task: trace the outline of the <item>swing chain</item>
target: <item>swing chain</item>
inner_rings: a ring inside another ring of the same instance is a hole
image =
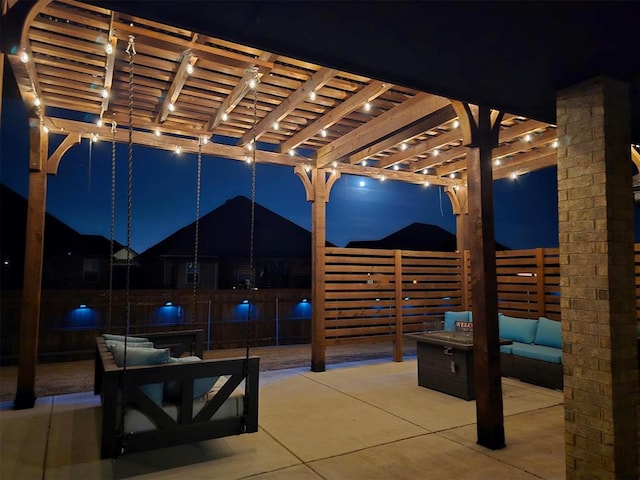
[[[197,167],[196,198],[196,209],[195,232],[194,258],[193,265],[193,309],[193,318],[195,322],[196,316],[197,292],[197,286],[199,274],[199,228],[200,212],[201,190],[201,175],[202,153],[202,138],[199,138],[198,146]]]
[[[111,208],[110,231],[109,284],[109,302],[107,318],[107,327],[111,328],[112,321],[113,299],[113,282],[114,260],[115,226],[115,207],[116,185],[116,124],[114,121],[111,126],[112,137],[111,148]]]

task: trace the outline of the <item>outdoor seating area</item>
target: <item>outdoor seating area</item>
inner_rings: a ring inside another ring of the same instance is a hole
[[[494,451],[476,445],[476,404],[416,385],[416,356],[409,355],[404,362],[392,362],[387,358],[331,365],[324,373],[311,373],[307,367],[260,372],[260,415],[258,433],[234,436],[125,455],[115,459],[100,459],[100,399],[91,392],[39,398],[34,409],[13,410],[11,402],[1,403],[0,437],[3,445],[0,461],[0,476],[4,479],[29,478],[198,478],[237,479],[250,477],[257,479],[408,479],[423,478],[427,470],[431,479],[466,478],[553,479],[564,478],[563,393],[503,377],[506,448]]]

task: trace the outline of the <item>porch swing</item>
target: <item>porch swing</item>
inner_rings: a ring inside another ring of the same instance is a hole
[[[131,315],[130,308],[130,259],[127,253],[126,290],[126,309],[124,335],[103,335],[96,338],[94,393],[101,396],[102,411],[101,458],[117,457],[124,454],[240,434],[258,432],[259,357],[250,356],[250,309],[248,313],[245,357],[203,360],[203,331],[168,332],[148,334],[143,338],[130,336]],[[126,251],[130,252],[131,236],[133,141],[133,60],[135,53],[134,37],[130,36],[126,52],[129,57],[129,90],[127,236]],[[113,256],[115,213],[115,146],[117,125],[112,125],[111,218],[111,255],[109,283],[108,327],[112,324],[111,319],[113,304]],[[201,137],[198,141],[194,262],[193,305],[195,313],[197,288],[202,142]],[[253,259],[255,218],[255,156],[254,152],[251,177],[252,199],[250,253],[251,278],[248,295],[252,296],[254,277]],[[178,357],[183,350],[190,350],[196,356]],[[254,128],[255,132],[257,94],[254,92]]]

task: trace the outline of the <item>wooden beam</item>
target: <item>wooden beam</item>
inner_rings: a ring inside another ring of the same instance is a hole
[[[419,93],[401,104],[389,110],[331,143],[317,150],[317,165],[321,167],[331,164],[332,162],[352,153],[358,151],[382,137],[393,133],[405,127],[411,123],[423,118],[442,108],[446,107],[450,102],[446,98],[424,93]]]
[[[339,163],[336,169],[344,174],[349,174],[368,177],[381,180],[383,176],[385,180],[396,180],[415,184],[424,185],[426,181],[430,185],[454,186],[462,184],[461,179],[455,179],[443,178],[436,175],[427,175],[420,173],[415,173],[404,171],[397,171],[385,169],[381,169],[376,167],[365,167],[361,165],[354,165]]]
[[[379,161],[377,165],[381,168],[386,168],[409,159],[417,156],[434,149],[439,148],[446,144],[460,140],[460,133],[457,128],[448,132],[440,134],[417,143],[402,151],[390,155],[386,158]],[[451,114],[455,113],[452,108],[446,108]],[[449,114],[446,114],[447,121],[452,119]],[[412,168],[414,172],[425,168]],[[445,123],[441,121],[438,125]]]
[[[306,82],[302,86],[292,93],[256,125],[254,129],[249,130],[241,138],[237,145],[243,146],[247,145],[250,141],[259,139],[266,131],[273,129],[274,123],[279,122],[295,109],[300,104],[309,98],[310,93],[316,91],[322,87],[339,72],[329,68],[321,68]]]
[[[29,191],[28,195],[25,246],[24,275],[23,281],[21,318],[19,336],[18,371],[16,394],[14,405],[15,409],[33,408],[35,401],[35,377],[37,360],[41,291],[45,218],[47,173],[44,167],[47,155],[48,143],[47,136],[40,127],[40,120],[36,118],[30,118],[30,128]]]
[[[343,102],[339,103],[335,108],[281,144],[280,151],[285,153],[295,148],[317,134],[322,130],[328,128],[363,105],[365,103],[378,97],[394,86],[391,84],[385,83],[374,80],[369,84]]]
[[[528,151],[535,147],[539,147],[555,140],[557,140],[557,131],[553,129],[545,132],[539,135],[532,135],[530,140],[526,140],[522,138],[510,144],[499,147],[493,150],[492,154],[494,160],[501,158],[508,155],[512,155],[519,152]]]
[[[179,146],[183,152],[198,153],[198,136],[194,134],[194,138],[171,137],[162,135],[158,137],[154,133],[143,131],[132,131],[133,144],[173,151]],[[111,127],[105,126],[99,127],[95,124],[57,118],[46,117],[44,122],[53,134],[61,134],[76,133],[85,138],[90,138],[91,134],[95,134],[104,139],[112,139]],[[247,161],[247,150],[241,147],[212,142],[202,145],[202,154],[242,161]],[[256,162],[290,166],[294,167],[302,162],[294,157],[274,152],[260,150],[256,152]],[[128,143],[128,129],[118,128],[116,132],[116,143]]]
[[[223,120],[224,116],[230,114],[245,96],[250,89],[248,84],[254,73],[247,70],[231,92],[225,99],[217,110],[212,116],[207,126],[207,130],[210,135]],[[266,52],[261,54],[258,60],[261,62],[268,62],[273,63],[277,57],[277,55]],[[260,79],[264,73],[258,72],[258,76]]]
[[[637,169],[640,171],[640,147],[634,147],[632,144],[631,149],[631,158]]]
[[[106,45],[111,45],[111,52],[106,52],[105,73],[104,88],[107,94],[106,96],[103,96],[99,118],[102,119],[104,114],[108,109],[111,95],[111,89],[113,77],[117,45],[117,37],[112,36]]]
[[[190,51],[186,51],[183,55],[181,62],[170,86],[163,100],[155,120],[155,123],[161,123],[165,122],[170,112],[170,107],[175,104],[186,81],[189,76],[188,69],[193,67],[193,65],[197,62],[198,58],[193,55]]]
[[[397,145],[403,142],[408,141],[455,118],[455,112],[450,105],[409,127],[365,149],[350,156],[349,163],[357,163],[367,158]],[[430,149],[424,145],[432,143],[433,138],[419,143],[408,148],[404,151],[398,152],[378,161],[376,166],[383,168],[396,164],[420,154]],[[436,138],[450,136],[451,132],[436,136]]]

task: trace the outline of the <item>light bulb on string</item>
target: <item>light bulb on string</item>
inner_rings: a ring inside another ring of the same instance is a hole
[[[229,117],[227,113],[225,112],[224,112],[221,117],[222,121],[227,121]]]
[[[105,53],[109,55],[113,53],[113,47],[111,43],[107,43],[105,46]]]
[[[186,71],[189,75],[193,74],[194,70],[194,69],[193,65],[189,63],[188,65],[187,63]]]

